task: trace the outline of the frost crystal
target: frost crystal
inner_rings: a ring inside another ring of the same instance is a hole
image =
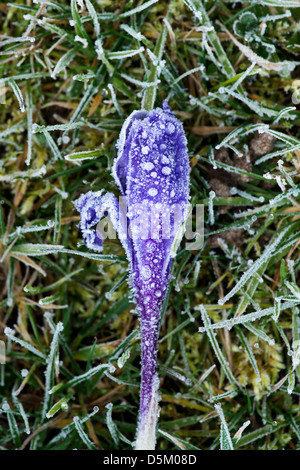
[[[166,100],[161,107],[148,112],[144,110],[134,111],[124,122],[117,145],[118,155],[111,170],[122,196],[122,203],[111,193],[94,192],[90,191],[75,201],[75,205],[81,216],[79,227],[86,245],[91,249],[102,251],[103,234],[95,227],[107,212],[114,228],[118,233],[126,252],[130,267],[130,284],[140,318],[141,332],[142,365],[139,421],[136,442],[136,449],[155,449],[155,428],[159,411],[158,404],[158,388],[159,384],[156,368],[159,325],[162,303],[165,297],[170,277],[170,270],[173,254],[172,247],[182,224],[187,216],[189,196],[189,176],[190,170],[186,139],[182,124],[173,114]]]

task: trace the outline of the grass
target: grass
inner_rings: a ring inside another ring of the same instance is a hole
[[[109,170],[116,155],[115,144],[125,117],[142,106],[150,109],[166,99],[185,127],[191,160],[191,203],[205,205],[205,241],[201,250],[189,251],[182,242],[173,266],[173,277],[162,314],[159,353],[161,404],[157,450],[187,449],[300,450],[299,250],[300,203],[299,68],[299,1],[270,0],[241,2],[188,0],[161,1],[51,0],[46,2],[18,0],[0,4],[0,156],[0,260],[0,337],[6,352],[6,365],[1,364],[0,448],[41,450],[100,449],[130,449],[135,436],[139,397],[140,358],[138,320],[128,294],[126,257],[118,240],[106,242],[103,254],[90,253],[82,244],[73,202],[83,191],[104,189],[117,193]]]

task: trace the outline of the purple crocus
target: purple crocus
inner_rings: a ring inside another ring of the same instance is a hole
[[[122,196],[118,199],[111,193],[89,192],[81,197],[74,203],[81,216],[80,226],[85,244],[91,249],[102,251],[103,233],[95,227],[104,215],[108,216],[125,249],[130,267],[130,285],[139,316],[141,329],[141,380],[139,417],[135,448],[151,450],[155,448],[157,419],[159,414],[158,397],[159,382],[157,372],[157,346],[162,304],[169,284],[171,263],[183,232],[182,230],[189,206],[189,174],[190,170],[186,139],[182,124],[173,114],[166,100],[162,107],[149,111],[141,110],[133,112],[124,122],[117,145],[119,153],[113,165],[112,174]]]

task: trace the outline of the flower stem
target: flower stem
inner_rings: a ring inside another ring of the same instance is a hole
[[[159,381],[157,373],[157,351],[160,311],[157,307],[152,313],[151,317],[147,319],[147,310],[143,311],[141,317],[141,325],[142,343],[141,341],[142,355],[141,384],[140,393],[140,401],[139,418],[135,449],[138,450],[154,450],[156,442],[156,430],[159,413],[159,405],[158,407],[159,397],[158,391],[159,385]]]

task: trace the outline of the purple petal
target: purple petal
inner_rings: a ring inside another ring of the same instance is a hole
[[[170,277],[171,262],[174,255],[173,245],[187,214],[189,198],[189,176],[190,170],[186,139],[182,124],[172,112],[167,102],[161,107],[148,112],[143,110],[133,112],[125,121],[121,131],[118,143],[118,155],[112,169],[112,174],[125,200],[125,210],[111,193],[106,194],[89,192],[78,199],[74,204],[81,214],[80,228],[87,246],[98,251],[102,250],[102,239],[95,227],[107,209],[113,225],[118,231],[130,264],[130,282],[140,318],[142,358],[140,409],[136,448],[147,448],[147,438],[151,441],[149,449],[154,448],[156,423],[158,410],[158,401],[157,350],[159,326],[162,304],[165,297]],[[128,232],[131,238],[123,237]]]
[[[118,233],[126,252],[129,262],[131,259],[131,242],[127,235],[127,220],[119,200],[111,193],[102,194],[104,193],[101,191],[95,192],[89,191],[89,192],[79,197],[74,203],[75,207],[80,213],[80,220],[79,227],[82,233],[83,239],[87,247],[96,251],[102,251],[103,247],[103,234],[97,229],[96,224],[98,224],[104,215],[111,221],[113,227]]]
[[[131,235],[133,239],[133,286],[140,302],[144,283],[154,286],[157,281],[162,285],[162,298],[164,297],[165,287],[168,283],[168,273],[171,255],[171,248],[179,226],[183,222],[187,209],[189,197],[189,176],[190,170],[186,139],[182,124],[172,113],[168,104],[164,102],[163,109],[158,108],[149,112],[141,111],[132,113],[123,125],[118,145],[118,157],[115,162],[112,172],[116,182],[126,195],[128,211],[129,227],[133,227]],[[170,234],[166,233],[166,226],[169,226]],[[172,214],[172,208],[175,209],[175,218]],[[152,254],[148,249],[152,243]],[[145,277],[150,273],[149,278]]]
[[[149,423],[157,419],[150,415],[157,406],[152,394],[157,394],[157,386],[158,380],[156,372],[158,335],[162,303],[165,297],[169,281],[172,251],[172,246],[179,227],[184,220],[187,211],[189,198],[189,176],[190,170],[186,139],[182,124],[174,115],[165,101],[162,107],[149,112],[134,112],[125,122],[121,132],[118,147],[118,155],[112,171],[116,182],[126,197],[128,209],[129,231],[132,237],[132,250],[131,283],[140,317],[142,340],[142,359],[140,417],[137,443]]]
[[[156,202],[175,203],[180,202],[187,203],[189,191],[189,161],[187,153],[187,143],[182,124],[174,115],[165,101],[162,109],[158,108],[149,112],[141,111],[135,111],[126,120],[122,128],[118,144],[118,157],[115,162],[112,172],[115,180],[120,188],[129,197],[128,205],[147,199]]]
[[[122,195],[125,195],[126,189],[126,185],[128,166],[129,157],[128,156],[128,150],[127,141],[131,126],[135,120],[143,119],[147,114],[144,110],[139,110],[133,112],[125,121],[122,127],[117,145],[118,149],[118,157],[115,162],[112,172],[115,180],[121,191]]]

